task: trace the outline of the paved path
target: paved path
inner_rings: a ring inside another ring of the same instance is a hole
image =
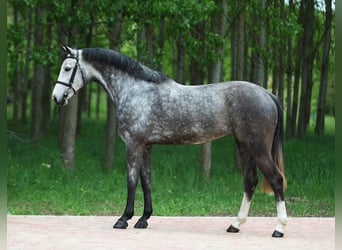
[[[242,227],[241,232],[236,234],[226,233],[226,229],[235,219],[231,217],[163,217],[153,216],[149,221],[149,229],[134,229],[133,226],[139,217],[135,217],[129,222],[129,227],[125,230],[111,229],[118,217],[102,216],[17,216],[7,215],[7,240],[8,250],[47,250],[51,249],[58,250],[75,250],[79,249],[100,250],[114,249],[119,250],[123,249],[156,250],[212,249],[247,250],[260,249],[264,250],[271,249],[275,250],[280,249],[289,250],[298,249],[303,250],[307,249],[316,250],[335,249],[335,218],[289,218],[284,238],[276,239],[271,237],[277,218],[261,217],[248,218],[247,222]]]

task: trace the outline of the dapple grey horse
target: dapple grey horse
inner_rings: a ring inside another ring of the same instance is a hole
[[[123,229],[129,226],[127,222],[134,215],[134,204],[136,187],[140,178],[144,195],[144,211],[142,216],[135,225],[136,229],[148,227],[147,221],[152,214],[151,185],[151,152],[153,144],[196,144],[205,143],[229,135],[234,136],[237,146],[244,177],[244,191],[242,203],[236,221],[228,228],[226,232],[238,232],[242,223],[246,221],[252,197],[258,182],[257,171],[258,166],[264,177],[263,190],[275,194],[278,222],[272,237],[283,237],[287,218],[284,196],[286,184],[284,173],[282,144],[283,136],[283,116],[281,107],[277,97],[265,89],[253,83],[237,81],[196,86],[186,86],[178,83],[162,73],[151,70],[138,62],[120,53],[110,50],[98,48],[74,49],[64,46],[65,57],[55,86],[52,95],[54,102],[58,105],[66,105],[69,99],[76,94],[78,90],[93,81],[99,83],[109,95],[117,110],[118,130],[119,134],[126,146],[128,171],[127,184],[128,191],[126,207],[122,215],[113,227]]]

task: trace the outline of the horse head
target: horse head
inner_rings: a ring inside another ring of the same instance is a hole
[[[70,98],[75,95],[78,90],[82,88],[85,84],[85,78],[84,73],[81,65],[82,63],[80,51],[66,46],[63,46],[64,60],[61,67],[57,81],[52,93],[52,97],[56,105],[67,105]]]

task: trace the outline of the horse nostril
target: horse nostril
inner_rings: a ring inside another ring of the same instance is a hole
[[[58,103],[58,101],[56,96],[53,96],[53,99],[55,103]]]
[[[62,104],[63,100],[62,102],[58,100],[58,99],[54,94],[53,99],[54,101],[57,106],[63,105]]]

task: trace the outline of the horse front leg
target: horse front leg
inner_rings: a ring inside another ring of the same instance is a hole
[[[144,195],[144,210],[143,215],[134,226],[136,228],[147,228],[148,224],[147,221],[150,217],[151,216],[153,211],[152,207],[151,190],[151,145],[148,145],[144,150],[143,155],[143,159],[144,163],[140,171],[140,178]]]
[[[142,165],[142,152],[139,148],[126,145],[127,163],[128,167],[127,186],[127,200],[125,209],[123,214],[115,224],[112,228],[121,229],[125,229],[128,225],[127,221],[133,217],[134,213],[134,208],[135,194],[141,167]]]

